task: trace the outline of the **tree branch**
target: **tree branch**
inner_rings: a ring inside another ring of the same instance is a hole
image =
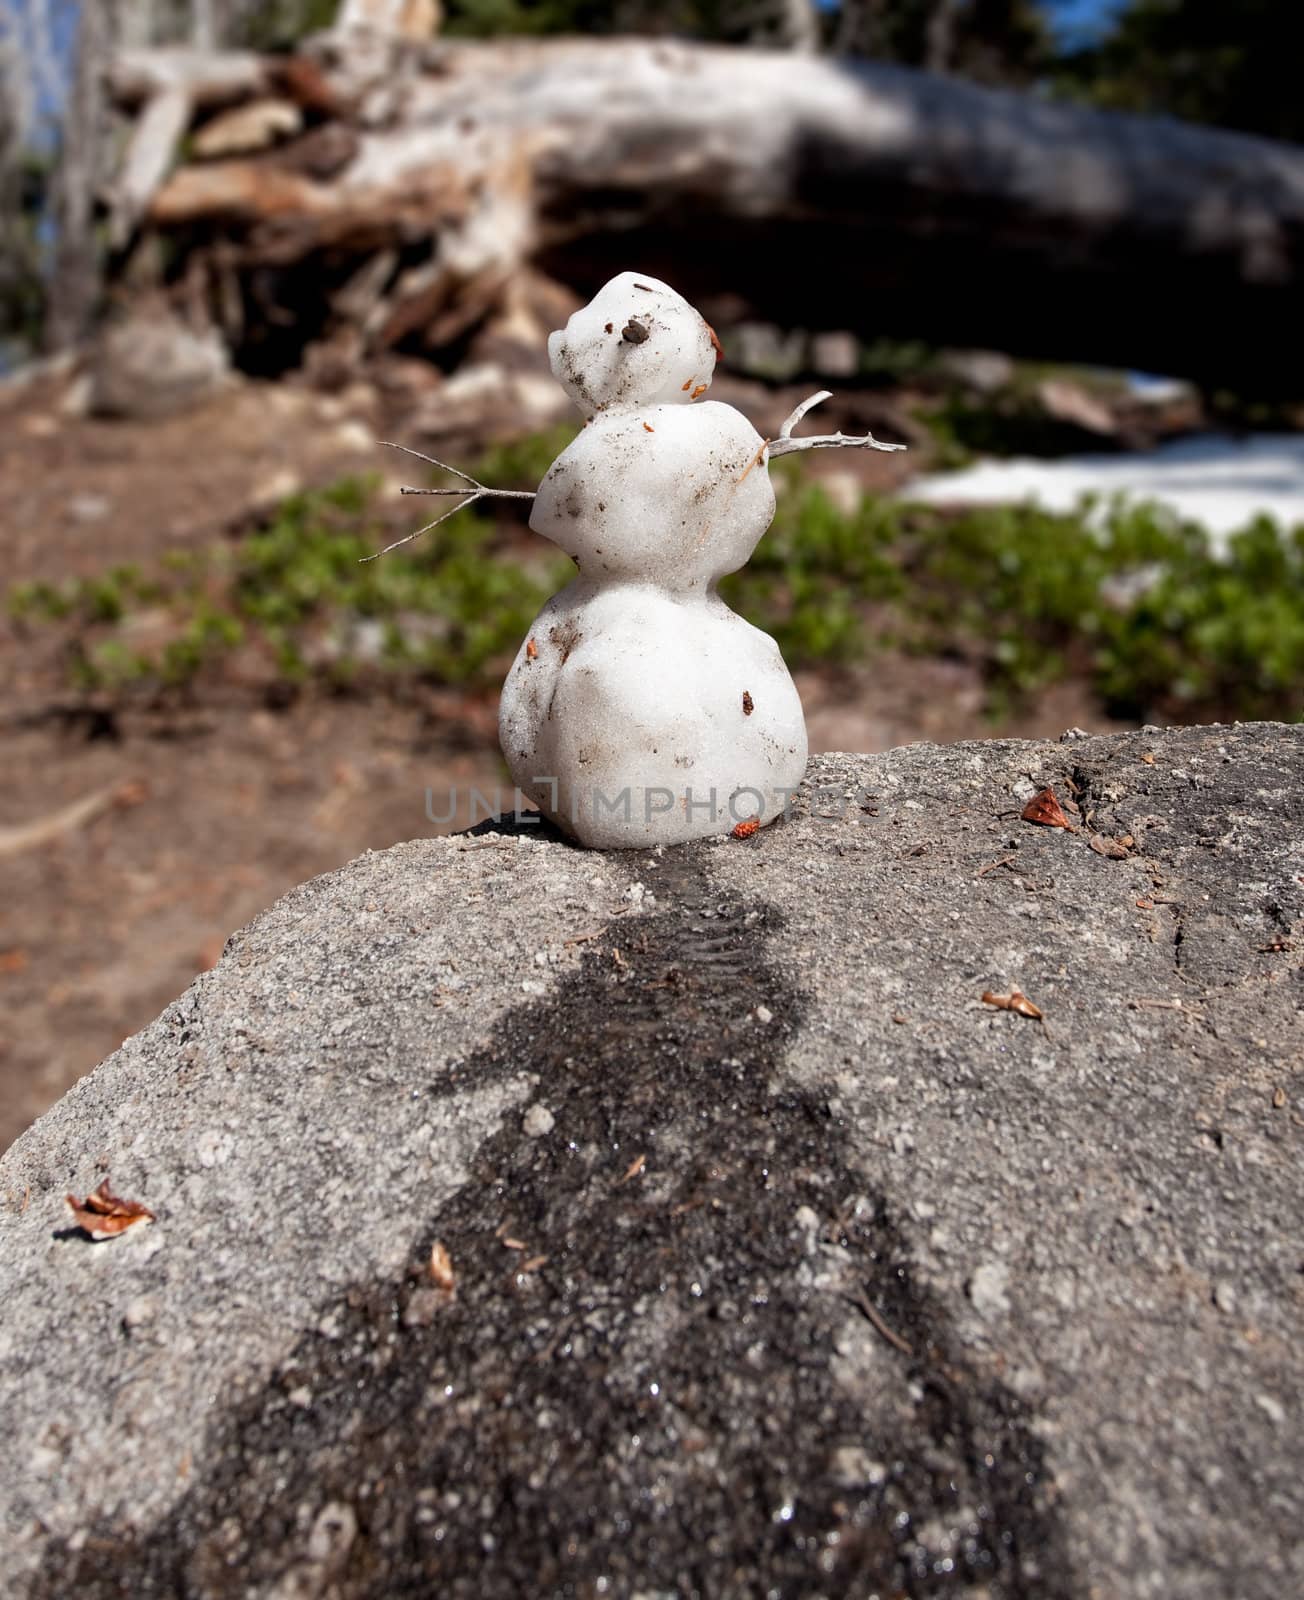
[[[771,458],[798,451],[820,448],[859,448],[890,452],[905,450],[906,444],[879,442],[871,433],[864,436],[849,436],[842,433],[820,436],[792,437],[792,430],[812,408],[831,397],[831,391],[819,391],[798,405],[782,425],[777,438],[767,441],[766,448]]]
[[[460,502],[429,523],[378,551],[360,559],[364,562],[372,561],[415,540],[459,511],[486,497],[534,500],[534,491],[517,491],[494,488],[484,485],[466,472],[413,449],[391,441],[378,441],[381,445],[401,451],[464,480],[468,488],[447,487],[423,488],[402,485],[399,493],[406,495],[463,496]]]

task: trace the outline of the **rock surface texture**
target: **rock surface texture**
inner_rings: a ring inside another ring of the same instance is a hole
[[[6,1596],[69,1596],[935,1595],[1253,1599],[1304,1593],[1301,1113],[1304,1090],[1304,728],[1246,726],[819,757],[792,816],[752,838],[598,857],[530,827],[411,842],[301,887],[232,939],[221,963],[31,1128],[0,1164],[1,1537]],[[85,1194],[106,1177],[158,1217],[101,1245],[70,1229],[64,1191]],[[1045,784],[1079,807],[1074,833],[1021,821],[1024,802]],[[981,1003],[1018,989],[1045,1021]]]

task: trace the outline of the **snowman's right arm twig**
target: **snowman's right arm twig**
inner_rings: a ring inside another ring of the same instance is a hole
[[[907,449],[905,444],[879,442],[871,433],[864,436],[849,436],[841,433],[819,436],[792,437],[792,430],[812,408],[831,397],[831,391],[820,391],[799,404],[781,426],[779,436],[766,442],[770,458],[802,450],[839,447],[872,449],[887,452],[892,452]]]
[[[360,559],[364,561],[374,560],[414,540],[437,526],[456,512],[486,497],[529,499],[536,498],[534,492],[497,489],[484,485],[462,470],[439,461],[411,448],[389,441],[377,441],[382,444],[401,451],[462,479],[469,487],[420,488],[402,485],[399,492],[405,495],[463,496],[459,503],[423,527],[394,542],[380,551]]]

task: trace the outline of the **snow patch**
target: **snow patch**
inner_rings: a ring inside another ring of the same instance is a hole
[[[1224,551],[1228,536],[1260,514],[1267,514],[1288,529],[1304,523],[1304,435],[1266,434],[1238,438],[1211,434],[1190,437],[1148,452],[1038,460],[1018,458],[1002,461],[988,460],[961,471],[927,476],[912,482],[902,494],[904,499],[925,504],[988,504],[1034,502],[1051,511],[1073,511],[1087,494],[1108,501],[1119,495],[1132,502],[1155,501],[1170,507],[1181,518],[1197,522],[1209,532],[1214,551]]]

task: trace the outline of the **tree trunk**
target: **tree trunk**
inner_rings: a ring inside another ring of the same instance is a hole
[[[290,174],[275,160],[220,163],[178,171],[154,201],[156,226],[220,225],[251,270],[260,259],[305,275],[281,303],[291,307],[320,290],[321,263],[413,244],[424,228],[460,282],[486,262],[498,276],[531,256],[585,293],[629,265],[666,277],[694,298],[748,308],[779,323],[1001,348],[1211,378],[1261,390],[1297,387],[1304,362],[1304,321],[1296,314],[1304,275],[1304,149],[1157,119],[1094,112],[920,72],[862,62],[651,41],[517,40],[501,44],[437,46],[436,67],[407,81],[390,125],[358,128],[358,153],[330,183]]]
[[[838,17],[834,37],[834,50],[840,55],[875,57],[886,53],[890,33],[886,15],[887,7],[893,0],[844,0],[838,9]]]
[[[819,20],[813,0],[783,0],[780,7],[779,30],[776,43],[802,53],[811,54],[819,50],[821,39]]]
[[[925,65],[931,72],[946,73],[953,63],[958,0],[936,0],[929,15],[926,31],[926,50]]]
[[[461,96],[482,126],[525,123],[546,151],[534,164],[547,265],[586,291],[615,269],[637,261],[698,295],[734,291],[773,320],[1096,361],[1297,392],[1304,363],[1304,149],[1163,119],[1103,113],[887,65],[717,50],[595,44],[523,56],[492,79],[451,80],[433,96],[446,106]]]
[[[47,347],[60,349],[76,342],[87,330],[101,290],[101,261],[95,238],[96,196],[111,167],[112,119],[103,78],[118,42],[117,5],[104,1],[81,7],[76,40],[74,64],[62,118],[60,157],[52,193],[55,234],[54,260],[45,332]]]

